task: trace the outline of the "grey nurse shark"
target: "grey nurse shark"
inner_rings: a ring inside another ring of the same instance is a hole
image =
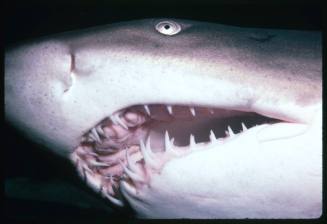
[[[115,206],[132,208],[138,218],[316,218],[322,215],[322,64],[320,32],[306,31],[248,28],[176,19],[147,19],[120,23],[45,37],[6,48],[5,56],[5,116],[7,121],[45,148],[70,159],[87,184]]]

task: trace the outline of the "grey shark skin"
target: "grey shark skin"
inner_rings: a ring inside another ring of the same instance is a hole
[[[197,144],[181,156],[172,156],[175,152],[160,151],[161,158],[144,159],[146,175],[125,171],[124,175],[130,177],[133,181],[119,180],[120,202],[115,204],[122,206],[128,204],[134,209],[138,217],[151,218],[319,218],[322,212],[322,81],[321,36],[319,32],[246,28],[175,19],[147,19],[120,23],[74,32],[70,32],[36,40],[7,49],[5,53],[5,119],[25,133],[34,141],[69,159],[84,135],[105,118],[122,109],[134,105],[191,105],[257,113],[269,117],[279,119],[279,123],[258,125],[234,136],[222,143],[214,138],[209,144]],[[103,190],[96,178],[90,177],[87,182],[96,190]],[[166,26],[158,28],[160,21]]]

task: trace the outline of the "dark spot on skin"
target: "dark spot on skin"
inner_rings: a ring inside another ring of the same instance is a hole
[[[162,45],[158,43],[154,43],[154,48],[158,48],[162,46]]]
[[[249,39],[254,40],[258,42],[262,42],[261,43],[270,41],[270,40],[276,36],[277,35],[268,34],[266,35],[251,35],[249,38]]]

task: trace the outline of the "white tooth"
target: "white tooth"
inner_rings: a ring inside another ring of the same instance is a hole
[[[96,128],[97,131],[100,135],[105,136],[105,134],[101,126],[102,125],[98,125]]]
[[[190,111],[193,116],[197,116],[196,115],[194,107],[189,107]]]
[[[93,172],[84,162],[80,161],[80,160],[79,158],[76,162],[77,169],[81,172],[81,174],[83,173],[84,175],[85,170],[86,170],[91,173],[93,173]]]
[[[145,146],[143,141],[141,138],[140,143],[140,147],[145,163],[152,167],[153,168],[157,168],[157,164],[156,163],[150,155],[151,152],[149,151],[148,150]]]
[[[149,105],[144,105],[144,108],[146,112],[150,117],[151,115],[150,110],[148,106]]]
[[[174,150],[173,146],[174,148],[174,138],[173,138],[170,140],[169,134],[167,130],[166,129],[165,136],[165,152],[168,152],[169,153],[177,156],[179,154]]]
[[[118,125],[117,121],[116,120],[116,116],[112,115],[108,118],[110,118],[113,124]]]
[[[172,107],[173,106],[170,105],[166,106],[166,107],[170,115],[172,115]]]
[[[128,153],[128,151],[129,150],[125,149],[126,153],[125,155],[128,166],[131,171],[136,172],[136,167],[134,163],[132,162]]]
[[[241,123],[242,127],[243,131],[244,131],[248,130],[244,123],[243,122]]]
[[[87,138],[89,142],[95,142],[96,140],[92,133],[89,133],[88,138]]]
[[[230,137],[236,136],[235,135],[231,128],[230,127],[229,125],[228,128],[228,132]]]
[[[124,206],[124,203],[118,199],[113,197],[114,196],[111,196],[108,192],[104,192],[105,197],[109,199],[108,200],[117,206],[122,207]]]
[[[111,165],[101,162],[99,162],[95,160],[90,160],[90,164],[94,166],[105,167],[107,167]]]
[[[83,154],[91,156],[93,156],[97,157],[99,155],[93,152],[90,152],[86,151],[81,154]]]
[[[194,149],[196,144],[194,136],[191,134],[190,137],[190,148],[191,150]]]
[[[169,134],[167,130],[166,129],[165,136],[165,151],[169,152],[173,152],[173,150],[169,136]]]
[[[213,131],[211,129],[210,132],[210,136],[209,137],[211,142],[215,142],[216,141],[216,137]]]
[[[151,156],[152,157],[154,157],[154,155],[151,148],[150,141],[150,136],[147,137],[149,138],[147,138],[145,146],[147,150]]]
[[[128,130],[128,126],[126,126],[126,124],[120,119],[119,114],[115,114],[117,115],[113,115],[115,116],[115,120],[123,127],[127,130]]]
[[[136,195],[136,193],[137,193],[135,188],[131,186],[125,181],[121,181],[120,184],[121,189],[127,193],[129,195]]]
[[[101,143],[101,140],[95,128],[91,128],[93,129],[91,131],[93,135],[94,136],[96,141]]]
[[[143,182],[143,178],[136,173],[132,172],[131,170],[127,168],[125,164],[120,160],[119,161],[120,163],[123,168],[125,173],[134,181]]]

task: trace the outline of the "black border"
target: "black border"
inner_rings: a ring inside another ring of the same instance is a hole
[[[32,38],[56,33],[126,20],[155,17],[168,17],[198,20],[244,26],[309,30],[322,30],[323,26],[322,19],[322,6],[321,1],[297,1],[267,0],[263,1],[237,0],[224,0],[220,1],[210,0],[175,0],[160,0],[156,1],[144,0],[120,0],[109,1],[93,0],[49,1],[34,0],[28,1],[11,0],[4,3],[4,30],[3,49],[11,44]],[[65,178],[66,174],[73,172],[68,164],[59,157],[45,152],[38,146],[32,143],[6,123],[3,124],[5,149],[2,156],[5,180],[9,178],[24,176],[44,180],[55,178],[62,178],[66,181],[79,184],[79,180]],[[7,198],[5,202],[4,219],[9,219],[10,223],[18,221],[24,223],[36,223],[41,222],[52,223],[74,221],[89,223],[95,221],[99,223],[112,222],[117,220],[135,223],[152,222],[158,221],[131,220],[129,216],[123,214],[117,218],[110,215],[101,215],[103,211],[97,211],[84,215],[79,215],[87,210],[76,210],[64,207],[77,216],[63,217],[66,213],[60,209],[61,204],[48,205],[33,201],[38,206],[42,206],[51,210],[58,209],[58,213],[49,211],[46,216],[40,216],[40,219],[31,218],[23,219],[18,218],[20,212],[26,209],[30,201],[17,201]],[[316,223],[325,221],[325,213],[321,219],[315,220],[198,220],[202,222],[211,223],[260,223],[264,222],[291,223]],[[17,217],[5,215],[11,207],[16,205]],[[196,220],[178,220],[178,222],[199,222]],[[89,194],[94,194],[87,189],[82,189]],[[163,219],[158,222],[170,222]],[[23,148],[24,152],[18,152]]]

